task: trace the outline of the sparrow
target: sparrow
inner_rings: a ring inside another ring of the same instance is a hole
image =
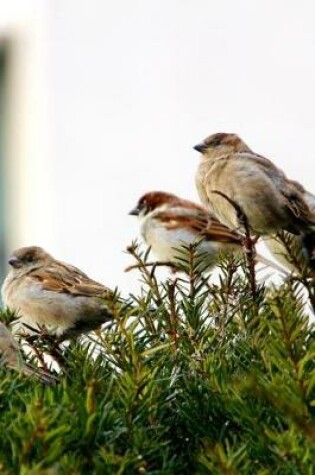
[[[275,234],[279,231],[286,231],[297,235],[315,230],[315,218],[312,214],[301,190],[290,181],[283,172],[268,159],[252,151],[237,134],[225,133],[215,133],[193,148],[201,153],[201,161],[196,174],[196,185],[202,203],[218,217],[223,223],[232,228],[240,226],[242,218],[233,205],[234,203],[245,217],[252,232],[258,236]]]
[[[182,254],[179,249],[182,245],[189,245],[199,242],[197,253],[201,258],[205,269],[209,270],[216,264],[221,256],[234,252],[242,253],[244,236],[221,223],[214,215],[201,206],[190,201],[180,198],[173,194],[161,191],[153,191],[145,194],[140,198],[135,208],[130,211],[130,215],[138,216],[140,223],[140,231],[144,240],[159,260],[174,263],[174,269],[182,258]],[[257,256],[257,260],[267,265],[271,265],[282,272],[283,270],[261,256]]]
[[[5,305],[17,315],[19,324],[28,333],[44,331],[44,334],[55,336],[59,342],[72,338],[99,328],[104,323],[110,321],[113,317],[113,310],[116,304],[114,293],[106,287],[90,278],[76,267],[57,260],[40,247],[33,246],[21,248],[15,251],[8,261],[11,268],[2,286],[2,298]]]
[[[24,374],[28,376],[33,376],[41,382],[45,384],[53,384],[57,382],[57,379],[51,374],[43,370],[37,369],[23,360],[19,346],[17,342],[13,337],[11,333],[5,325],[0,321],[0,362],[11,369],[13,369]]]
[[[287,232],[283,232],[273,236],[265,236],[263,239],[267,247],[272,254],[280,263],[284,265],[292,271],[300,271],[301,265],[312,270],[315,270],[315,232],[311,232],[298,235],[294,235]],[[299,190],[314,217],[315,215],[315,195],[308,191],[298,182],[292,180],[291,184]],[[294,256],[298,256],[300,268],[296,268],[296,264],[290,255],[290,251],[288,250],[287,245],[292,251]]]

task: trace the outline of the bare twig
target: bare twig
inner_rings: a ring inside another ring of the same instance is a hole
[[[125,268],[124,272],[128,272],[135,269],[141,269],[145,266],[146,267],[160,267],[165,266],[163,267],[168,267],[172,268],[173,271],[177,270],[176,266],[172,262],[168,261],[162,262],[164,261],[156,261],[154,262],[149,262],[138,264],[131,265]]]
[[[177,343],[179,336],[177,329],[178,325],[178,318],[176,310],[176,302],[175,291],[177,282],[176,279],[173,281],[168,283],[168,294],[170,305],[170,335],[173,340],[175,344],[176,349],[177,347]]]
[[[163,299],[162,299],[157,281],[155,277],[154,272],[156,267],[156,263],[155,263],[151,266],[152,268],[151,272],[148,271],[145,260],[141,259],[141,257],[137,255],[137,251],[136,253],[137,248],[134,246],[130,246],[127,250],[138,262],[137,266],[139,266],[139,268],[142,272],[153,293],[153,296],[154,300],[157,305],[161,305],[163,303]]]
[[[48,367],[41,352],[39,350],[34,344],[34,342],[29,341],[26,337],[26,340],[28,344],[34,353],[41,365],[44,370],[45,371],[49,373],[50,372]]]
[[[252,295],[255,300],[257,293],[257,288],[255,268],[255,264],[256,254],[255,245],[258,239],[259,238],[252,238],[250,232],[250,228],[247,217],[240,206],[234,201],[229,197],[222,192],[217,190],[213,190],[212,193],[220,195],[230,203],[236,211],[238,220],[243,227],[245,231],[245,235],[243,240],[243,244],[246,262],[246,266],[248,270],[250,286]]]

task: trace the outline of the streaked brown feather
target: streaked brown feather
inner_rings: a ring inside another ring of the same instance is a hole
[[[288,209],[293,215],[296,218],[303,224],[315,224],[315,220],[314,213],[312,213],[301,192],[294,182],[289,184],[286,190],[282,191],[283,197],[284,195],[285,204]]]
[[[241,244],[242,236],[238,233],[230,229],[219,221],[212,215],[203,210],[201,207],[196,207],[197,211],[196,213],[179,215],[178,213],[170,211],[171,212],[164,211],[157,214],[155,218],[162,222],[166,229],[173,230],[187,229],[196,232],[207,241],[212,241],[236,243]]]
[[[30,276],[40,282],[41,282],[43,290],[70,294],[74,296],[99,297],[108,297],[112,296],[112,292],[107,288],[101,284],[92,280],[85,274],[78,269],[74,267],[61,262],[55,261],[53,266],[48,266],[44,268],[40,268],[35,270],[30,273]]]

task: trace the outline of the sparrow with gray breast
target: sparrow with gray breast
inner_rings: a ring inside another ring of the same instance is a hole
[[[11,333],[5,325],[0,321],[0,362],[9,368],[22,373],[27,376],[33,377],[37,379],[41,382],[45,384],[53,384],[57,382],[57,378],[48,372],[34,367],[23,360],[21,352],[19,346],[17,342],[13,337]]]
[[[2,286],[2,296],[4,304],[17,314],[19,323],[23,326],[26,333],[31,333],[30,329],[39,330],[44,330],[46,334],[54,335],[58,341],[61,341],[78,336],[96,329],[113,318],[113,311],[116,305],[114,293],[103,285],[91,279],[84,273],[75,267],[55,259],[40,247],[33,246],[17,249],[8,261],[11,268]]]
[[[262,237],[267,247],[274,257],[282,264],[294,271],[300,271],[301,267],[308,268],[313,272],[315,269],[315,232],[304,233],[300,235],[294,235],[285,231],[279,234],[281,235],[268,236]],[[304,188],[301,184],[296,181],[291,181],[292,185],[296,187],[302,195],[310,210],[315,218],[315,196]],[[298,257],[298,263],[290,255],[290,253]]]
[[[315,220],[301,191],[286,177],[284,173],[269,160],[253,152],[236,134],[224,133],[217,133],[208,137],[194,148],[201,153],[201,161],[196,176],[196,185],[201,201],[208,209],[213,211],[220,220],[229,227],[236,228],[240,226],[240,218],[231,202],[235,203],[247,219],[251,231],[258,235],[267,235],[274,234],[280,231],[287,231],[293,234],[300,234],[315,231]]]

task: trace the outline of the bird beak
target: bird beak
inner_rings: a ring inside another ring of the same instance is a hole
[[[21,260],[14,256],[12,257],[10,257],[9,261],[8,259],[8,264],[12,266],[14,268],[18,268],[22,266],[22,264]]]
[[[195,145],[193,148],[197,151],[201,153],[204,153],[206,151],[206,147],[204,143],[200,143],[200,144]]]
[[[138,216],[140,212],[139,208],[137,207],[133,208],[129,213],[129,215],[136,216]]]

